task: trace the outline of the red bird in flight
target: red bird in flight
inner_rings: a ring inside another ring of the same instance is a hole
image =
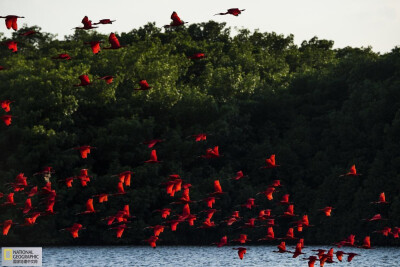
[[[86,146],[82,146],[73,148],[73,149],[78,150],[79,150],[82,160],[83,159],[87,158],[87,155],[90,154],[91,150],[91,149],[95,149],[97,147],[93,147],[85,145]]]
[[[233,248],[234,250],[238,250],[238,255],[241,260],[242,260],[247,251],[246,248],[242,247],[238,247],[240,248]]]
[[[114,78],[116,77],[111,75],[110,75],[106,75],[108,76],[104,76],[97,79],[103,80],[107,83],[105,84],[110,84],[112,83]]]
[[[156,155],[156,150],[152,150],[150,155],[150,159],[144,162],[147,163],[159,163],[163,161],[158,161],[157,154]]]
[[[109,42],[111,46],[109,47],[103,48],[106,49],[118,49],[123,47],[125,46],[121,46],[118,39],[114,33],[111,33],[109,36]]]
[[[245,9],[239,10],[241,9],[235,8],[230,8],[232,9],[228,9],[227,12],[223,13],[218,13],[214,15],[225,15],[230,14],[234,16],[239,16],[237,15],[241,14],[242,11],[245,11]]]
[[[6,41],[4,44],[6,45],[8,49],[12,51],[14,53],[16,53],[18,51],[18,47],[17,46],[18,42],[12,41]]]
[[[188,58],[193,60],[197,60],[201,59],[206,58],[205,54],[203,53],[197,53],[193,54],[194,55],[188,57]]]
[[[147,81],[143,79],[138,82],[140,87],[141,88],[134,88],[134,90],[140,90],[142,91],[151,89],[153,87],[150,87]]]
[[[89,17],[85,16],[82,20],[83,21],[81,21],[84,26],[82,27],[76,27],[73,29],[80,29],[87,30],[97,28],[99,27],[93,27],[92,25],[92,21],[87,18]]]
[[[8,126],[11,124],[12,120],[12,118],[15,116],[9,115],[4,115],[0,117],[1,121],[2,119],[3,121],[7,127]]]
[[[100,43],[102,43],[102,41],[89,41],[91,42],[87,42],[83,43],[86,44],[90,45],[92,50],[93,54],[97,54],[99,53],[101,49],[100,47]]]
[[[15,101],[7,100],[2,100],[4,101],[0,101],[1,109],[2,107],[5,112],[9,112],[10,110],[10,104]]]
[[[117,20],[103,19],[101,19],[99,22],[95,23],[93,23],[93,25],[104,24],[111,24]]]
[[[80,75],[79,78],[81,82],[81,83],[73,86],[77,87],[82,86],[86,86],[92,84],[90,81],[89,77],[87,76],[89,75]]]
[[[56,59],[67,60],[71,60],[71,56],[70,58],[69,54],[65,53],[62,53],[55,57],[52,57],[52,59]]]
[[[163,26],[166,28],[182,26],[183,25],[188,22],[186,22],[182,21],[176,12],[174,11],[171,16],[172,22],[168,25]]]
[[[355,165],[352,165],[348,173],[340,175],[339,177],[348,176],[358,176],[363,175],[358,173],[357,173]]]
[[[276,165],[275,158],[275,154],[272,154],[270,157],[270,158],[265,159],[266,164],[267,165],[260,168],[267,169],[274,168],[279,166],[281,165]]]

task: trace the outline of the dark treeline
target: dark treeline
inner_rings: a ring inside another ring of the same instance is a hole
[[[161,184],[169,174],[179,173],[184,181],[192,184],[191,199],[200,200],[213,191],[213,181],[219,179],[225,193],[214,205],[219,210],[212,219],[218,223],[238,209],[245,219],[229,227],[224,223],[212,229],[195,229],[205,218],[200,211],[207,208],[204,202],[190,204],[191,213],[199,215],[194,227],[189,227],[186,222],[179,225],[176,233],[166,229],[160,237],[159,245],[172,244],[211,244],[226,234],[232,238],[245,231],[253,241],[266,235],[266,228],[238,229],[249,217],[256,217],[260,209],[272,208],[275,215],[281,214],[286,207],[274,204],[284,194],[289,193],[297,215],[308,214],[312,227],[294,235],[305,237],[306,244],[319,243],[328,244],[342,240],[352,233],[360,240],[370,234],[372,245],[399,245],[399,240],[371,232],[387,227],[400,226],[400,48],[382,55],[366,48],[333,49],[333,41],[312,38],[299,46],[294,44],[294,37],[243,30],[233,37],[225,24],[211,21],[165,32],[151,24],[117,35],[124,48],[116,50],[103,50],[96,56],[84,42],[103,40],[102,47],[108,46],[108,36],[94,32],[78,31],[61,41],[50,34],[42,33],[26,37],[17,35],[29,28],[13,33],[13,39],[18,41],[18,53],[11,53],[5,46],[0,46],[0,64],[7,69],[0,71],[0,98],[13,100],[10,113],[15,116],[10,126],[0,125],[0,193],[12,192],[8,184],[21,172],[27,176],[29,185],[45,186],[43,176],[33,174],[50,165],[55,171],[51,178],[52,186],[57,192],[56,215],[38,217],[36,226],[28,227],[13,226],[7,236],[0,236],[0,245],[115,244],[139,244],[153,233],[144,227],[162,223],[160,215],[151,211],[164,207],[172,207],[175,213],[181,213],[183,205],[169,205],[182,194],[170,198]],[[87,215],[74,215],[85,210],[86,199],[101,192],[116,193],[117,177],[111,176],[127,170],[133,170],[132,184],[126,195],[110,197],[108,202],[94,205],[99,213]],[[120,240],[102,219],[122,209],[128,203],[135,217]],[[19,207],[23,207],[26,197],[23,192],[15,192],[16,207],[0,207],[0,222],[10,219],[23,224],[24,217]],[[76,181],[68,189],[60,179],[77,175],[82,168],[87,168],[92,179],[86,188]],[[161,164],[143,164],[149,157],[151,150],[141,143],[154,138],[166,140],[155,146]],[[283,185],[270,201],[256,193],[264,190],[274,179],[280,179]],[[80,231],[80,238],[74,240],[70,234],[58,230],[71,226],[76,221],[88,229]],[[223,156],[216,159],[199,158],[207,148],[217,146]],[[70,149],[80,145],[96,146],[87,159],[81,159],[78,151]],[[284,236],[289,226],[289,220],[277,218],[276,236]],[[279,168],[268,170],[260,168],[271,154],[275,154]],[[75,87],[81,74],[88,74],[94,84],[86,87]],[[241,207],[249,197],[255,197],[258,207],[251,211]],[[140,79],[146,79],[152,88],[148,91],[134,91]],[[362,177],[341,177],[354,163]],[[379,212],[389,221],[367,222],[360,219],[371,217]],[[385,192],[389,205],[373,205],[381,192]],[[117,76],[111,85],[95,79],[105,75]],[[208,133],[207,141],[195,142],[191,134]],[[240,170],[249,176],[238,181],[227,180]],[[73,58],[68,61],[50,59],[61,53],[67,53]],[[318,209],[333,205],[332,217],[327,217]],[[39,195],[31,199],[39,211],[44,209]],[[197,52],[205,53],[206,59],[192,60],[187,58]]]

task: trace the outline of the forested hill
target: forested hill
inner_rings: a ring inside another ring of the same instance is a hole
[[[249,217],[257,217],[259,209],[271,208],[274,215],[282,214],[286,207],[275,205],[284,194],[290,194],[290,201],[295,203],[295,214],[307,214],[312,226],[295,235],[306,237],[307,243],[335,243],[354,233],[358,241],[369,234],[374,245],[398,245],[400,240],[371,232],[387,227],[400,226],[400,47],[382,55],[366,48],[333,49],[333,41],[312,38],[299,46],[294,44],[294,37],[243,30],[233,36],[224,24],[211,21],[163,31],[152,23],[117,36],[123,48],[109,51],[108,35],[79,30],[62,41],[36,27],[30,28],[40,32],[30,36],[19,36],[27,27],[12,34],[18,43],[18,52],[13,53],[4,46],[0,47],[0,100],[12,100],[10,112],[13,116],[11,126],[0,125],[0,192],[4,193],[1,204],[12,190],[9,185],[19,173],[25,173],[29,185],[39,185],[39,193],[45,182],[42,175],[33,175],[49,165],[55,170],[50,179],[57,194],[53,215],[40,216],[32,227],[13,226],[7,236],[0,236],[0,244],[41,245],[68,244],[137,244],[152,235],[152,231],[144,227],[163,223],[156,209],[171,207],[174,214],[182,212],[182,205],[168,204],[179,199],[181,192],[172,197],[167,195],[164,184],[169,174],[179,174],[185,183],[191,183],[190,199],[201,200],[214,190],[213,181],[219,179],[224,193],[213,206],[218,209],[213,218],[218,227],[207,229],[196,229],[204,220],[205,202],[190,203],[191,213],[199,216],[193,228],[186,223],[179,224],[177,231],[165,230],[158,245],[173,244],[210,244],[219,240],[222,235],[236,236],[244,230],[252,241],[265,236],[266,228],[239,229]],[[127,170],[133,171],[131,186],[125,188],[126,194],[110,196],[108,202],[100,204],[95,199],[96,214],[75,215],[85,210],[86,199],[103,192],[116,193],[118,178],[113,176]],[[134,217],[121,238],[116,238],[103,219],[121,210],[128,203]],[[10,219],[22,224],[25,217],[18,208],[23,207],[27,196],[21,191],[14,194],[16,206],[0,206],[0,222]],[[88,169],[91,181],[84,188],[77,179],[69,189],[62,180],[79,174],[81,169]],[[273,202],[258,194],[278,178],[284,186],[276,191]],[[152,150],[142,143],[152,139],[163,139],[154,146],[161,164],[145,164]],[[73,239],[68,232],[60,230],[80,222],[86,229],[79,232],[81,238]],[[276,217],[275,236],[285,235],[290,221]],[[232,214],[232,210],[239,210],[243,219],[230,227],[221,222]],[[219,147],[221,157],[213,159],[202,158],[207,148]],[[87,159],[82,159],[75,147],[84,145],[94,146]],[[276,155],[277,169],[260,169],[272,153]],[[31,198],[37,211],[43,211],[45,204],[41,195]],[[100,53],[95,54],[85,42],[102,40]],[[93,85],[76,87],[82,74],[87,74]],[[374,222],[362,221],[377,213],[390,220]],[[254,196],[256,208],[249,210],[239,206]],[[373,205],[381,192],[385,192],[388,205]],[[361,175],[340,177],[354,164]],[[134,90],[144,78],[152,88],[148,90]],[[196,142],[192,134],[207,133],[207,141]],[[247,177],[238,181],[229,180],[240,169]],[[106,75],[116,76],[110,85],[96,78]],[[327,206],[335,207],[330,218],[319,210]],[[63,53],[69,53],[71,60],[51,59]],[[195,53],[205,53],[205,59],[189,59]]]

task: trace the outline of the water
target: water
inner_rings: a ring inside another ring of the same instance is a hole
[[[43,266],[69,266],[73,267],[94,266],[98,267],[103,266],[155,266],[170,267],[215,266],[240,266],[289,267],[308,266],[307,261],[302,259],[311,255],[316,255],[310,250],[320,248],[328,250],[331,247],[317,246],[308,247],[302,250],[305,254],[293,259],[291,254],[272,253],[273,250],[277,250],[275,246],[244,246],[248,249],[242,261],[238,258],[237,250],[233,250],[231,246],[221,247],[223,248],[211,247],[179,246],[160,246],[155,249],[147,246],[106,246],[104,247],[43,247]],[[366,267],[400,267],[400,248],[394,248],[380,247],[374,249],[368,250],[353,248],[345,248],[339,249],[348,252],[353,252],[361,255],[355,257],[349,264],[347,261],[347,255],[345,255],[342,263],[338,262],[335,255],[334,259],[336,263],[324,265],[328,267],[343,266]],[[287,246],[287,249],[293,251],[293,246]],[[319,266],[319,262],[315,262],[315,266]]]

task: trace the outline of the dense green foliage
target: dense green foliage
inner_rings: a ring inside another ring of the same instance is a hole
[[[163,32],[152,24],[118,35],[121,44],[128,46],[118,50],[103,50],[96,56],[84,42],[102,39],[108,47],[107,36],[95,32],[77,31],[62,42],[49,34],[41,33],[28,37],[12,35],[19,43],[19,52],[14,54],[0,46],[0,64],[8,69],[0,71],[0,99],[12,99],[11,114],[17,116],[9,127],[0,124],[0,192],[10,192],[8,184],[21,172],[25,173],[30,185],[45,185],[42,176],[32,176],[46,166],[52,166],[56,172],[50,180],[57,191],[56,215],[39,217],[36,225],[29,227],[12,226],[8,236],[0,236],[0,244],[138,244],[152,233],[144,227],[161,223],[160,215],[151,212],[156,209],[169,206],[181,214],[182,205],[168,205],[172,201],[161,184],[169,174],[176,173],[192,184],[191,199],[200,200],[213,190],[213,180],[219,179],[225,194],[214,204],[219,211],[212,218],[217,224],[238,208],[245,218],[255,217],[260,208],[273,208],[273,214],[281,214],[285,208],[272,204],[285,193],[289,193],[297,214],[308,214],[312,226],[299,235],[306,237],[306,243],[333,243],[354,233],[359,240],[369,233],[373,244],[394,245],[400,242],[370,233],[385,226],[400,226],[400,48],[381,56],[368,48],[332,49],[333,42],[314,38],[298,46],[294,44],[293,37],[243,30],[233,37],[225,26],[212,21]],[[253,241],[267,234],[265,228],[237,230],[244,220],[231,227],[222,224],[214,229],[193,229],[183,222],[176,233],[167,230],[161,235],[159,244],[209,244],[218,240],[224,234],[234,237],[245,231]],[[126,195],[110,197],[109,202],[94,205],[101,212],[91,215],[74,215],[85,210],[85,201],[98,192],[116,193],[117,178],[111,176],[126,170],[134,171],[133,182]],[[120,240],[116,238],[114,230],[109,230],[102,218],[120,211],[124,204],[130,204],[132,214],[136,216]],[[284,185],[269,203],[262,194],[256,197],[257,209],[250,211],[237,206],[266,188],[275,179],[280,179]],[[76,175],[85,167],[93,178],[85,189],[76,180],[70,190],[59,179]],[[166,141],[155,145],[161,164],[142,164],[149,158],[150,150],[141,142],[160,137]],[[9,219],[22,223],[24,217],[16,207],[0,207],[0,222]],[[74,223],[79,222],[88,228],[80,233],[81,238],[74,239],[66,232],[57,231]],[[70,149],[79,145],[91,145],[97,147],[86,159],[81,159],[77,151]],[[221,158],[207,160],[199,157],[206,149],[219,145]],[[270,154],[275,154],[279,168],[269,170],[259,169]],[[190,205],[193,213],[198,215],[196,226],[200,225],[204,216],[199,212],[207,206],[201,202]],[[88,74],[94,84],[86,87],[74,87],[80,74]],[[383,190],[390,204],[384,206],[370,205]],[[135,91],[138,79],[146,79],[153,88],[148,91]],[[339,178],[354,163],[362,176]],[[390,220],[383,222],[365,222],[360,219],[371,217],[378,212]],[[283,235],[287,230],[288,220],[278,219],[280,226],[275,229],[276,236]],[[195,142],[190,135],[203,132],[210,134],[205,142]],[[329,205],[335,207],[331,217],[325,217],[317,210]],[[106,75],[115,75],[116,79],[109,85],[95,78]],[[240,169],[249,177],[237,181],[228,181]],[[73,60],[65,61],[50,59],[61,53],[68,53]],[[186,57],[202,51],[208,57],[200,60],[190,60]],[[26,194],[16,192],[17,207],[23,207]],[[31,200],[38,210],[44,209],[41,198],[36,196]]]

